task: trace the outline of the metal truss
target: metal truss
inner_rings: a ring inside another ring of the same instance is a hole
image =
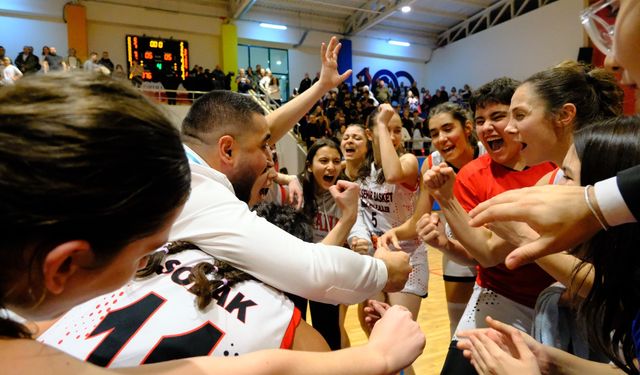
[[[345,24],[344,34],[348,36],[353,35],[366,30],[374,26],[390,16],[397,10],[404,6],[411,6],[416,0],[370,0],[363,6],[360,9],[349,16]]]
[[[500,23],[507,21],[548,4],[558,0],[500,0],[491,6],[470,17],[464,21],[439,34],[437,42],[437,46],[443,46],[492,27]]]
[[[243,15],[247,13],[251,7],[255,4],[256,0],[231,0],[229,3],[230,7],[230,11],[231,19],[240,19]]]

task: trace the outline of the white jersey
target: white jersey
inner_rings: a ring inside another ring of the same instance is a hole
[[[321,242],[337,224],[342,215],[341,211],[330,192],[326,190],[315,195],[316,211],[315,217],[313,219],[313,242]],[[352,227],[348,236],[348,240],[353,237],[364,238],[368,238],[368,231],[359,216]]]
[[[38,340],[68,353],[77,358],[105,367],[124,367],[198,356],[234,356],[269,348],[290,348],[295,330],[300,320],[300,313],[282,293],[254,280],[241,282],[231,287],[223,287],[216,291],[210,305],[201,311],[195,304],[196,296],[187,290],[190,285],[187,280],[191,268],[201,262],[212,262],[211,256],[197,250],[187,250],[176,254],[167,256],[158,274],[142,280],[133,281],[117,291],[93,299],[72,309],[40,336]]]
[[[360,204],[359,208],[366,227],[374,243],[376,239],[387,231],[404,223],[407,219],[411,217],[415,209],[417,186],[413,187],[408,187],[401,184],[391,184],[386,182],[379,184],[376,180],[381,171],[377,170],[372,162],[371,175],[360,182]],[[401,241],[400,245],[405,252],[412,252],[422,243],[416,238],[411,240]]]
[[[438,152],[440,151],[433,151],[426,159],[426,160],[428,168],[430,168],[441,163],[446,163],[446,161],[443,156]],[[484,146],[481,142],[478,142],[477,145],[478,150],[477,155],[474,155],[474,159],[485,154],[487,152]]]

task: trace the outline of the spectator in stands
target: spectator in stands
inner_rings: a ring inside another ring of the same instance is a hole
[[[412,92],[414,97],[419,98],[420,96],[420,92],[418,88],[417,87],[417,83],[415,80],[411,83],[411,87],[409,89],[410,92]]]
[[[261,86],[263,92],[268,93],[268,87],[271,81],[272,71],[268,68],[265,69],[262,69],[261,74],[262,72],[261,77],[259,82],[260,88]]]
[[[423,121],[423,119],[418,115],[420,114],[418,110],[412,112],[412,116],[411,119],[414,125],[418,123],[424,122]]]
[[[320,72],[317,72],[315,77],[312,82],[312,84],[314,84],[319,80],[320,76]]]
[[[77,58],[75,48],[69,48],[68,51],[68,55],[65,61],[68,70],[73,71],[77,70],[81,68],[81,62],[79,58]]]
[[[15,66],[11,64],[10,58],[5,56],[2,60],[3,65],[2,74],[2,80],[1,82],[2,86],[12,85],[19,79],[23,76],[23,73]]]
[[[15,60],[15,65],[20,69],[23,74],[30,74],[35,73],[39,71],[41,67],[38,59],[33,53],[33,46],[23,46],[23,52],[19,53]]]
[[[103,51],[102,56],[102,58],[97,63],[109,69],[110,74],[114,69],[114,63],[110,60],[108,51]]]
[[[422,102],[421,105],[421,111],[424,115],[428,114],[430,110],[433,106],[433,97],[430,92],[430,90],[422,88],[423,96]]]
[[[441,86],[441,88],[437,91],[435,95],[432,99],[431,107],[434,107],[449,100],[449,97],[446,91],[445,86]]]
[[[114,79],[126,80],[127,78],[126,72],[124,70],[122,65],[121,64],[117,64],[112,75]]]
[[[41,53],[40,64],[43,70],[44,70],[44,61],[45,57],[49,55],[50,51],[49,47],[45,45],[45,46],[42,47]]]
[[[418,110],[419,106],[419,101],[418,96],[414,96],[413,91],[410,90],[408,93],[407,102],[408,103],[410,112],[413,112]]]
[[[166,91],[165,91],[167,99],[167,105],[175,105],[176,103],[177,92],[176,91],[181,82],[179,75],[178,77],[178,72],[171,70],[166,70],[161,83]],[[114,78],[115,76],[115,70],[114,72]]]
[[[238,72],[238,77],[237,75],[236,80],[237,88],[239,93],[247,93],[252,87],[251,79],[247,74],[243,68],[240,68]]]
[[[57,51],[55,47],[47,47],[48,53],[44,55],[44,57],[42,65],[44,73],[67,70],[67,66],[62,56],[57,55]],[[43,52],[45,51],[43,47]]]
[[[453,86],[450,91],[449,98],[449,102],[453,103],[458,104],[459,98],[457,92],[457,90],[455,86]]]
[[[372,105],[377,107],[380,103],[378,101],[371,93],[368,86],[364,86],[363,89],[362,95],[360,98],[360,100],[364,102],[365,101],[372,100]]]
[[[217,81],[224,82],[225,77],[225,73],[224,72],[221,68],[219,64],[216,64],[216,65],[212,73],[212,75]]]
[[[91,52],[89,58],[90,59],[87,59],[83,65],[83,70],[88,71],[94,72],[99,70],[100,69],[100,65],[98,63],[98,56],[96,52]]]
[[[300,83],[298,91],[300,93],[302,93],[311,87],[312,82],[309,76],[308,72],[307,71],[304,75],[304,77]]]
[[[358,82],[355,85],[355,89],[359,91],[360,92],[364,86],[367,86],[367,84],[368,83],[364,82],[364,75],[360,74],[357,77]]]
[[[389,91],[385,84],[386,83],[382,80],[378,80],[376,87],[376,91],[374,95],[377,101],[382,104],[383,103],[389,102]]]
[[[279,81],[277,77],[273,74],[270,79],[269,85],[268,88],[268,94],[271,100],[272,100],[277,103],[278,107],[282,103],[282,99]]]

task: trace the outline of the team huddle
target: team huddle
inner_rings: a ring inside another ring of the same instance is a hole
[[[325,93],[345,80],[351,72],[338,73],[339,42],[334,38],[321,49],[322,70],[318,82],[278,109],[268,114],[250,97],[228,91],[213,91],[194,101],[178,132],[158,109],[134,89],[106,77],[87,74],[28,77],[0,91],[0,187],[5,235],[0,254],[7,260],[0,281],[2,361],[10,373],[103,373],[115,368],[128,373],[369,374],[414,374],[412,364],[423,351],[426,339],[416,319],[423,298],[428,298],[429,272],[427,251],[441,251],[452,340],[442,374],[547,374],[569,371],[588,373],[638,373],[640,308],[637,285],[638,165],[640,161],[640,117],[623,117],[623,93],[612,72],[567,61],[519,81],[505,77],[493,79],[471,93],[468,110],[451,102],[431,108],[427,121],[434,151],[421,162],[403,149],[401,118],[389,104],[382,103],[362,124],[348,124],[339,141],[318,138],[308,149],[304,170],[294,178],[275,171],[272,148]],[[640,6],[632,1],[602,1],[584,11],[585,20],[595,20],[599,7],[615,7],[622,33],[616,34],[616,53],[600,33],[591,35],[617,65],[627,83],[639,82],[637,59],[628,59],[625,48],[640,40]],[[367,344],[351,347],[343,328],[345,307],[357,304]],[[314,326],[304,321],[309,307]]]

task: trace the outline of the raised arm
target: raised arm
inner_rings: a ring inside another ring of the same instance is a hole
[[[266,116],[266,119],[271,132],[271,137],[275,143],[290,130],[328,90],[332,89],[342,82],[351,74],[351,69],[339,75],[337,59],[341,46],[336,37],[332,37],[328,45],[322,42],[321,51],[321,57],[322,65],[320,79],[316,83],[292,100]]]
[[[331,230],[323,240],[322,243],[328,245],[342,246],[345,242],[356,220],[358,212],[358,201],[360,189],[358,184],[342,180],[340,180],[334,185],[329,188],[330,193],[341,211],[341,216],[336,225]]]
[[[388,104],[382,104],[379,108],[380,113],[377,117],[377,123],[375,135],[376,135],[380,150],[380,159],[386,182],[393,184],[405,184],[409,186],[416,186],[419,177],[418,172],[418,163],[414,154],[406,154],[399,157],[391,139],[391,135],[387,126],[395,113],[392,107]]]

